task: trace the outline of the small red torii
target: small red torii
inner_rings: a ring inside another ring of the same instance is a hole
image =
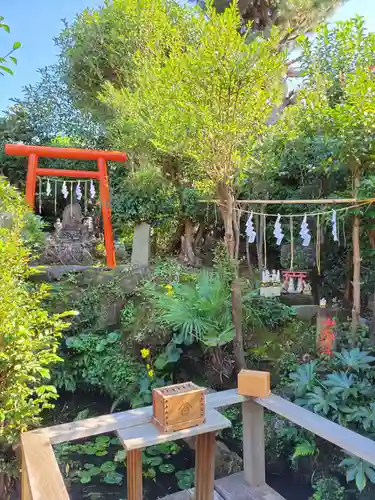
[[[64,148],[40,146],[33,146],[21,144],[7,144],[5,147],[5,153],[13,156],[28,156],[28,169],[26,181],[26,201],[33,209],[35,202],[35,193],[37,176],[50,176],[97,179],[100,184],[100,197],[102,208],[103,223],[107,265],[111,268],[116,267],[115,253],[111,220],[111,211],[107,169],[107,161],[122,162],[127,161],[127,156],[125,152],[80,149],[76,148]],[[59,158],[81,160],[93,160],[97,161],[98,170],[97,171],[38,168],[38,157]]]

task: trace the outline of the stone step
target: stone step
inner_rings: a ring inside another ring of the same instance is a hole
[[[280,495],[270,487],[267,484],[259,487],[251,487],[246,484],[244,478],[243,473],[241,472],[215,481],[215,489],[214,500],[285,500],[285,498]],[[194,500],[194,489],[191,489],[178,492],[164,497],[163,500]]]

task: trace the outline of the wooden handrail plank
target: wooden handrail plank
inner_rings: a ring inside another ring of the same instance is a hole
[[[278,396],[272,394],[267,398],[255,398],[254,401],[269,410],[291,421],[342,448],[347,451],[375,464],[375,442],[298,406]],[[152,414],[152,406],[116,413],[47,428],[33,432],[45,434],[54,444],[66,441],[74,440],[144,424],[151,422]],[[236,389],[206,394],[206,403],[207,409],[214,409],[244,402],[247,398],[238,394]]]
[[[316,414],[282,398],[274,394],[267,398],[256,398],[255,401],[262,406],[304,428],[334,444],[348,452],[361,458],[375,465],[375,442],[361,435]]]
[[[152,414],[152,405],[147,407],[109,414],[78,421],[77,421],[36,430],[31,432],[42,433],[48,437],[53,445],[63,442],[80,439],[91,436],[145,424],[151,422]],[[206,397],[206,409],[213,409],[228,406],[245,401],[246,398],[237,394],[237,389],[207,394]]]
[[[21,440],[23,456],[23,463],[24,469],[21,474],[27,474],[28,478],[28,484],[30,488],[31,500],[69,500],[69,496],[65,486],[63,478],[59,469],[53,449],[50,442],[46,436],[32,432],[21,434]],[[23,484],[27,484],[26,480]]]

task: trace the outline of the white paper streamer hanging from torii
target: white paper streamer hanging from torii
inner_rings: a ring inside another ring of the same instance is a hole
[[[301,226],[300,233],[299,233],[302,239],[302,246],[306,247],[309,246],[311,240],[311,236],[310,231],[308,227],[307,219],[307,215],[305,213]]]
[[[254,243],[254,242],[256,238],[256,233],[254,229],[253,218],[253,213],[251,213],[246,224],[246,233],[248,240],[249,243]]]
[[[274,231],[273,233],[276,239],[276,243],[279,247],[284,237],[284,233],[283,233],[280,221],[281,220],[281,216],[282,215],[278,214],[274,227]]]
[[[336,210],[333,210],[332,215],[332,220],[331,218],[332,224],[332,232],[333,240],[336,242],[338,242],[337,225],[337,217]]]

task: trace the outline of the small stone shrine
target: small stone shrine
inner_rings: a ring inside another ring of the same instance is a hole
[[[41,257],[42,262],[46,264],[53,264],[68,265],[77,264],[88,265],[92,263],[93,255],[97,241],[94,232],[93,221],[91,217],[83,218],[81,207],[77,202],[66,206],[62,216],[62,221],[58,218],[54,226],[55,230],[47,239],[45,251]]]

